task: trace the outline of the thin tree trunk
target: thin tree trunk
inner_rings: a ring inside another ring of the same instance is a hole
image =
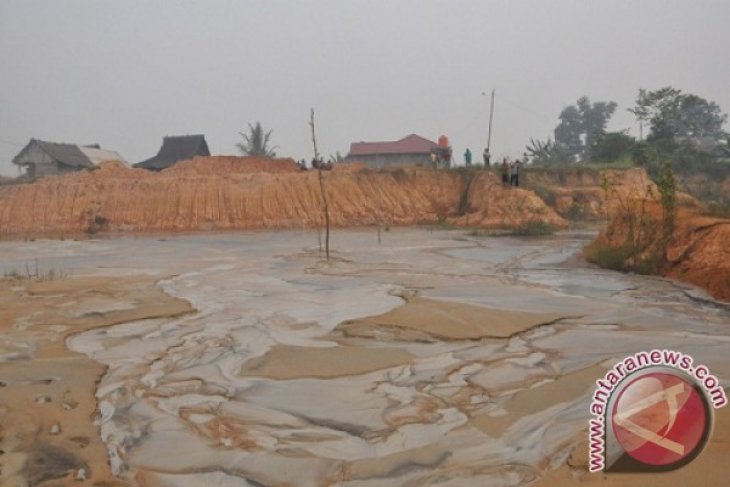
[[[322,169],[319,169],[319,179],[320,187],[323,203],[323,207],[325,219],[325,249],[326,259],[329,260],[329,251],[330,229],[330,222],[328,208],[328,204],[325,191],[323,179],[323,173]]]
[[[312,108],[310,112],[310,123],[315,160],[317,160],[320,164],[318,170],[318,177],[323,205],[323,209],[325,221],[325,249],[326,259],[329,260],[330,221],[327,200],[324,185],[324,181],[321,163],[316,140],[314,116],[314,109]]]

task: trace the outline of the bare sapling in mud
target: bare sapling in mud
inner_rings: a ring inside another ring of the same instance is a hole
[[[322,201],[322,205],[325,223],[325,251],[326,259],[329,260],[330,221],[328,204],[324,185],[323,172],[323,168],[317,146],[316,137],[314,117],[314,109],[312,108],[310,112],[310,124],[314,154],[314,159],[317,163],[318,177]],[[321,249],[321,242],[320,244],[320,251]]]

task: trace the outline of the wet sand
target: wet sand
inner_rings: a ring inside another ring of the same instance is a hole
[[[411,362],[415,357],[403,349],[393,348],[362,348],[347,346],[340,346],[321,348],[277,345],[260,358],[255,358],[246,362],[241,369],[241,375],[268,378],[282,380],[310,377],[323,379],[351,375],[357,375],[407,364]]]
[[[337,231],[335,258],[326,263],[313,248],[317,235],[284,233],[150,238],[80,242],[46,242],[0,247],[1,266],[20,266],[38,254],[41,266],[128,277],[95,277],[2,288],[1,320],[8,334],[0,344],[0,397],[4,403],[2,481],[17,486],[42,471],[39,458],[70,480],[87,466],[88,485],[194,486],[203,485],[401,486],[408,485],[570,485],[567,479],[579,475],[593,382],[617,360],[638,350],[664,346],[693,354],[724,382],[730,374],[729,311],[690,297],[684,288],[667,281],[561,264],[578,253],[583,239],[469,239],[458,233],[397,229],[383,236],[382,246],[366,231]],[[726,449],[727,414],[722,409],[710,447],[696,462],[712,462],[696,474],[695,483],[711,485]],[[668,474],[666,485],[674,485],[675,474]],[[602,476],[584,476],[593,483]]]
[[[588,448],[587,441],[582,441],[574,448],[565,464],[556,470],[548,472],[541,480],[533,484],[534,487],[575,486],[642,487],[691,486],[716,486],[727,485],[728,481],[727,459],[730,458],[730,406],[715,411],[715,426],[709,442],[701,454],[689,464],[675,471],[666,473],[634,475],[620,474],[609,475],[588,473]]]
[[[106,447],[93,420],[98,417],[96,387],[106,370],[104,365],[81,354],[70,351],[65,344],[66,338],[77,333],[132,321],[177,316],[193,311],[187,302],[170,297],[160,290],[151,278],[127,279],[90,277],[61,279],[50,281],[25,280],[2,280],[0,284],[0,398],[0,486],[57,485],[60,480],[74,480],[75,485],[115,486],[128,484],[111,475]]]
[[[350,337],[373,337],[389,328],[391,332],[389,339],[396,339],[476,340],[488,338],[508,338],[541,325],[546,325],[570,317],[565,314],[549,313],[535,313],[505,310],[454,302],[416,297],[406,294],[402,296],[407,301],[404,305],[384,314],[347,321],[339,325],[336,330]]]
[[[595,388],[596,377],[601,377],[605,374],[606,368],[597,364],[575,372],[551,378],[541,382],[535,387],[524,389],[514,394],[505,405],[505,410],[504,414],[492,415],[482,414],[473,416],[471,424],[493,437],[502,436],[507,429],[517,423],[520,419],[534,415],[556,405],[576,400],[589,393]]]

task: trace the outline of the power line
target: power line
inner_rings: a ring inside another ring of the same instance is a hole
[[[530,114],[538,118],[542,121],[547,121],[547,118],[544,113],[539,113],[535,111],[510,100],[501,95],[498,99],[503,101],[512,106]],[[555,122],[555,120],[551,120],[551,124]]]

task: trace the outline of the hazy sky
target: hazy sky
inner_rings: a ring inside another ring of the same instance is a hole
[[[481,94],[496,89],[492,154],[518,156],[530,139],[551,136],[560,111],[583,95],[620,104],[609,128],[637,130],[626,108],[632,105],[639,88],[654,89],[668,85],[714,100],[726,112],[730,111],[730,64],[728,60],[730,1],[642,0],[429,1],[372,0],[200,1],[0,0],[0,174],[18,174],[10,160],[31,137],[57,142],[100,143],[103,148],[117,151],[133,164],[156,153],[164,135],[204,133],[213,154],[234,154],[239,131],[257,121],[274,130],[272,137],[280,155],[312,159],[307,121],[310,107],[315,107],[321,153],[347,152],[351,141],[394,140],[414,132],[434,140],[442,133],[449,135],[460,162],[467,146],[478,156],[486,143],[489,97]]]

